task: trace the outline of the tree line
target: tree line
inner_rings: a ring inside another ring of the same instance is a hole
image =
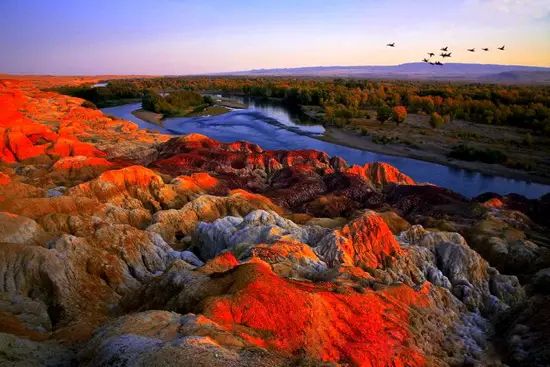
[[[317,106],[322,108],[327,123],[364,116],[367,110],[372,110],[393,116],[400,120],[404,113],[418,113],[432,115],[433,127],[453,119],[458,119],[485,124],[519,126],[550,135],[550,86],[533,86],[427,82],[399,81],[380,81],[349,79],[240,77],[165,77],[159,78],[110,81],[106,87],[100,88],[78,87],[65,87],[56,89],[63,93],[77,96],[88,100],[101,107],[111,104],[115,101],[143,97],[146,91],[152,91],[156,93],[177,91],[214,92],[245,95],[258,98],[272,98],[293,106]]]

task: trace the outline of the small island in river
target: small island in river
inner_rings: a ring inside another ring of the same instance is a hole
[[[137,117],[151,123],[162,125],[162,119],[172,117],[190,117],[211,116],[220,115],[229,112],[232,108],[236,108],[236,101],[229,101],[222,99],[216,100],[210,95],[202,95],[192,91],[184,90],[161,94],[151,90],[144,91],[142,102],[142,108],[132,112]],[[238,107],[243,107],[239,104]]]

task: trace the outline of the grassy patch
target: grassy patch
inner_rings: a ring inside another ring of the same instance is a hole
[[[186,115],[187,116],[191,117],[200,116],[213,116],[220,115],[226,113],[230,111],[230,109],[226,107],[217,105],[213,105],[215,106],[207,106],[193,110],[192,112]]]
[[[467,161],[478,161],[486,163],[495,164],[502,164],[506,162],[508,158],[507,155],[499,150],[486,148],[487,149],[480,149],[468,146],[464,144],[460,144],[453,147],[451,151],[448,155],[448,157]]]
[[[393,143],[397,143],[399,140],[399,138],[393,137],[389,137],[385,135],[373,135],[372,138],[372,142],[376,144],[387,145],[385,144]]]

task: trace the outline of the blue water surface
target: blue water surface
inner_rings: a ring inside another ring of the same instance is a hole
[[[323,134],[324,128],[320,125],[305,125],[298,122],[295,115],[282,106],[274,104],[256,103],[250,100],[247,109],[237,109],[222,115],[208,117],[176,118],[165,119],[162,127],[144,121],[133,115],[132,111],[142,108],[140,102],[102,109],[104,113],[135,122],[141,127],[173,135],[200,133],[223,142],[246,141],[260,145],[263,149],[313,149],[325,152],[331,156],[340,156],[349,163],[362,165],[368,162],[379,161],[391,164],[418,182],[429,182],[452,190],[471,198],[485,192],[493,192],[501,194],[517,193],[533,199],[550,192],[550,185],[542,184],[485,174],[474,171],[414,159],[383,154],[360,150],[315,139],[313,136]]]

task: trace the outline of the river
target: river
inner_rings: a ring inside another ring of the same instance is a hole
[[[419,182],[428,182],[445,187],[469,197],[473,197],[485,192],[493,192],[501,194],[517,193],[533,199],[550,192],[550,185],[542,184],[485,174],[474,171],[403,157],[394,156],[355,149],[319,140],[313,136],[323,134],[324,129],[321,125],[301,124],[296,115],[284,107],[271,103],[260,103],[249,101],[248,108],[235,110],[225,114],[211,117],[176,118],[165,119],[163,127],[143,121],[131,113],[142,106],[140,102],[102,109],[104,113],[134,122],[141,127],[173,135],[200,133],[223,142],[246,141],[258,144],[263,148],[277,150],[313,149],[325,152],[331,156],[340,156],[349,163],[362,165],[368,162],[380,161],[389,163]]]

